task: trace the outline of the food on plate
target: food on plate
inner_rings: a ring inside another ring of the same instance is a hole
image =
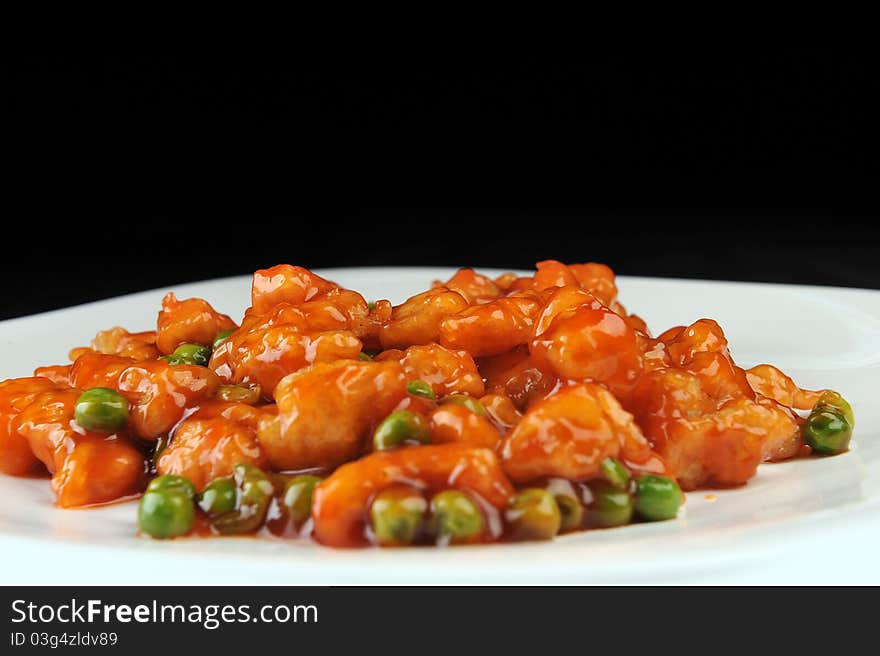
[[[70,350],[71,363],[39,367],[31,377],[0,381],[0,474],[49,476],[57,504],[68,509],[140,496],[137,517],[141,534],[159,539],[216,535],[259,535],[281,539],[312,539],[331,547],[438,545],[545,540],[564,533],[676,519],[690,489],[745,485],[762,463],[811,454],[834,455],[848,450],[856,421],[850,404],[835,390],[806,390],[769,363],[745,369],[736,364],[721,326],[708,317],[652,335],[645,321],[620,304],[614,272],[605,265],[542,261],[532,276],[506,274],[493,279],[466,268],[395,306],[387,300],[371,301],[302,267],[283,264],[254,273],[251,304],[238,323],[203,299],[165,295],[154,330],[133,333],[119,326],[99,331],[90,345]]]

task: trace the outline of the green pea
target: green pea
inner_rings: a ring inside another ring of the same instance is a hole
[[[436,400],[436,396],[433,390],[429,384],[421,380],[415,380],[407,383],[406,390],[408,394],[415,396],[432,400]]]
[[[630,482],[630,474],[626,467],[618,460],[609,456],[600,465],[601,470],[606,480],[613,486],[623,489],[628,489]]]
[[[466,494],[458,490],[446,490],[435,495],[431,500],[430,506],[431,518],[430,522],[432,533],[442,541],[448,541],[454,543],[472,541],[481,535],[484,529],[484,519],[482,513],[476,503]]]
[[[288,511],[290,518],[295,525],[300,525],[310,517],[311,513],[313,493],[317,485],[323,480],[319,477],[311,475],[298,475],[290,480],[286,485],[283,496],[283,503]]]
[[[358,359],[362,361],[372,361],[372,357],[368,354],[364,352],[360,352],[358,355]]]
[[[209,363],[211,356],[211,350],[204,346],[196,344],[182,344],[176,348],[171,357],[180,360],[179,364],[185,364],[205,366]]]
[[[172,355],[159,356],[158,360],[163,360],[172,365],[188,364],[180,358],[176,356]]]
[[[556,494],[554,497],[560,512],[561,519],[560,532],[575,530],[581,527],[583,523],[584,512],[584,508],[580,501],[574,496],[567,494]]]
[[[375,309],[377,305],[375,301],[372,301],[368,303],[368,309],[372,311],[373,310]]]
[[[840,414],[849,424],[851,428],[855,428],[854,414],[851,406],[838,392],[831,390],[827,390],[822,393],[811,413],[830,411]]]
[[[129,403],[123,396],[113,389],[97,387],[86,390],[78,397],[75,407],[75,422],[85,429],[104,432],[112,432],[123,428],[126,424],[128,419]]]
[[[583,526],[584,514],[584,507],[582,502],[584,486],[578,483],[573,483],[567,479],[557,478],[550,478],[544,487],[554,498],[560,511],[561,519],[560,532],[575,530]]]
[[[604,482],[596,482],[590,486],[593,498],[589,508],[588,520],[590,525],[604,528],[624,525],[629,523],[632,519],[634,511],[634,505],[632,497],[628,491]]]
[[[236,385],[222,385],[218,386],[216,396],[221,400],[231,402],[237,402],[252,405],[257,404],[260,400],[262,394],[262,390],[260,384],[238,384]]]
[[[399,410],[391,413],[378,425],[374,433],[373,441],[374,449],[383,450],[394,448],[406,444],[430,444],[430,429],[427,421],[422,415],[406,410]]]
[[[233,329],[224,330],[217,334],[214,339],[211,347],[215,350],[235,331],[234,327]]]
[[[651,521],[659,521],[675,518],[683,501],[683,495],[677,483],[672,479],[666,476],[646,474],[638,477],[636,481],[636,510],[641,518]]]
[[[538,488],[530,488],[521,491],[514,496],[506,512],[505,516],[511,538],[518,540],[544,540],[551,539],[559,532],[562,520],[560,509],[553,495],[546,490]]]
[[[377,495],[370,506],[371,527],[377,543],[384,546],[399,546],[412,544],[419,538],[424,529],[427,503],[421,493],[414,489],[403,486],[397,486],[383,490]]]
[[[202,511],[211,516],[215,516],[234,511],[237,501],[237,490],[235,482],[231,476],[216,478],[207,485],[197,497],[197,502]]]
[[[802,426],[802,435],[805,443],[818,453],[827,454],[838,454],[847,450],[852,436],[852,428],[845,417],[840,413],[828,410],[818,412],[814,410],[807,419]]]
[[[236,509],[217,517],[212,524],[215,530],[222,534],[237,534],[254,532],[261,526],[265,518],[273,495],[274,489],[272,482],[264,472],[255,466],[247,464],[237,464],[234,468],[234,477],[238,492]]]
[[[193,500],[179,488],[168,488],[159,490],[147,491],[141,499],[138,511],[138,518],[140,529],[154,538],[173,538],[188,533],[193,527],[195,512]]]
[[[191,498],[194,498],[196,494],[196,489],[190,480],[185,477],[176,475],[163,475],[155,477],[148,485],[147,491],[158,491],[170,489],[174,489],[179,490]]]
[[[452,403],[461,405],[478,415],[485,416],[489,416],[484,406],[476,399],[464,394],[452,394],[442,399],[440,403]]]

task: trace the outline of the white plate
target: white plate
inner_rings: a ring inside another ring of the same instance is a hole
[[[738,362],[746,367],[764,361],[779,365],[805,387],[839,389],[853,404],[858,421],[852,452],[832,458],[815,458],[762,466],[756,478],[742,489],[689,493],[684,515],[676,521],[575,534],[545,543],[448,548],[335,550],[311,544],[240,538],[162,542],[135,538],[135,503],[79,511],[54,509],[48,481],[0,477],[0,584],[143,584],[542,583],[641,582],[880,583],[880,346],[880,292],[832,288],[636,278],[620,278],[623,303],[646,319],[655,332],[702,317],[716,318],[725,329]],[[66,362],[68,348],[87,343],[97,330],[121,324],[134,331],[152,328],[164,289],[0,323],[0,378],[29,375],[37,365]],[[388,298],[396,302],[453,272],[445,269],[385,269],[333,269],[321,273],[372,298]],[[224,312],[238,318],[249,303],[249,277],[239,277],[175,287],[179,297],[202,296]]]

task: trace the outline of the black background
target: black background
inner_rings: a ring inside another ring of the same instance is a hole
[[[359,55],[315,73],[293,62],[235,56],[115,58],[21,57],[10,62],[7,127],[10,139],[3,225],[2,318],[185,281],[243,273],[282,261],[314,266],[433,264],[526,267],[543,258],[604,261],[623,274],[815,283],[880,288],[880,260],[873,225],[877,216],[876,53],[823,50],[785,50],[763,53],[693,51],[675,56],[648,49],[617,56],[593,55],[565,66],[506,57],[460,64],[415,61],[403,53],[383,61]]]

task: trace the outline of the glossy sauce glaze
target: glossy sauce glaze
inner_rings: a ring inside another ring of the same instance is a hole
[[[746,371],[735,364],[721,326],[708,318],[652,336],[645,322],[619,304],[613,271],[605,265],[543,261],[532,276],[503,275],[493,280],[467,268],[396,306],[384,300],[372,302],[301,267],[280,265],[254,273],[251,305],[238,325],[203,299],[163,298],[155,331],[133,332],[117,326],[99,332],[91,345],[70,350],[71,363],[37,368],[33,377],[0,382],[0,473],[21,476],[48,474],[59,506],[70,508],[111,502],[145,492],[138,509],[142,533],[163,538],[190,535],[268,535],[282,539],[314,539],[328,546],[451,544],[549,538],[558,533],[676,517],[683,490],[746,484],[761,463],[817,451],[831,454],[846,450],[855,420],[847,402],[834,392],[805,390],[767,363]]]

